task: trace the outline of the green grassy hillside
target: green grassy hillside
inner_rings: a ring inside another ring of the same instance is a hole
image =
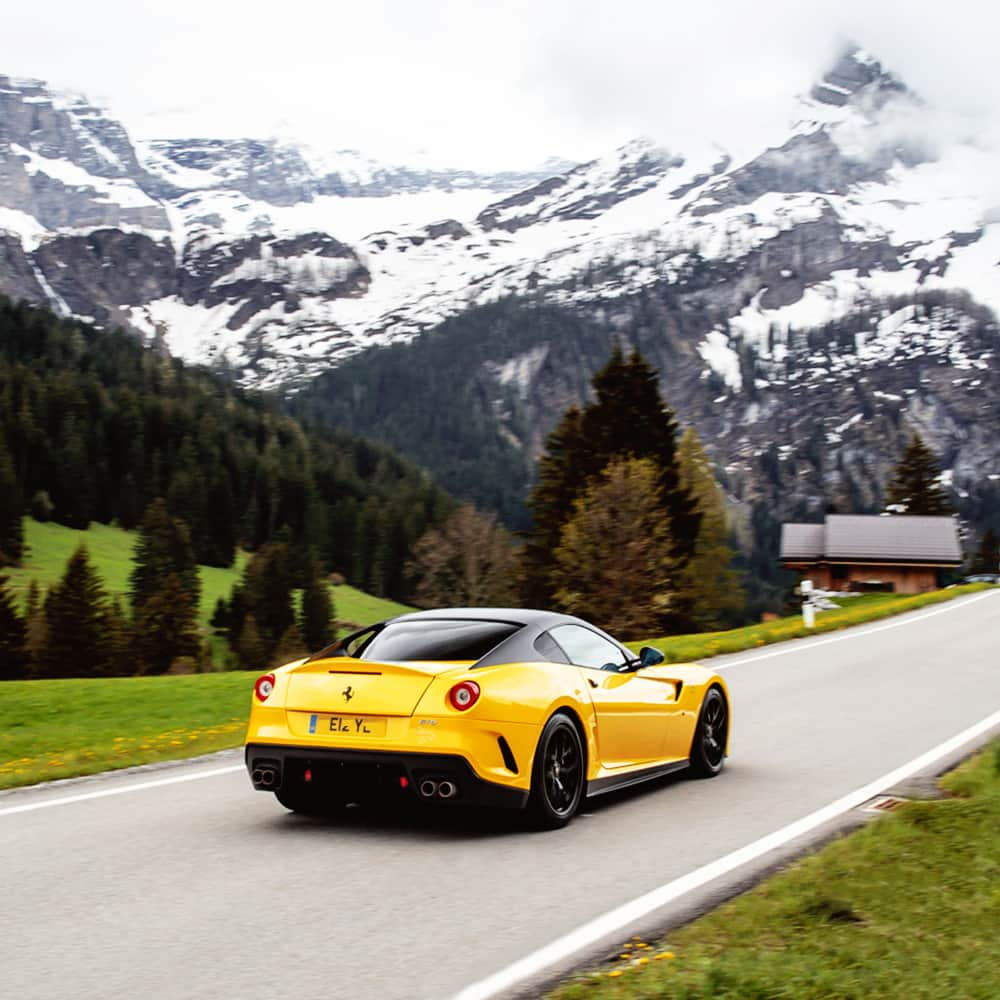
[[[60,579],[70,556],[80,543],[86,544],[89,554],[109,593],[127,600],[129,576],[137,533],[94,522],[87,531],[77,531],[63,526],[25,519],[25,539],[29,548],[22,567],[5,570],[11,580],[11,585],[23,606],[32,578],[44,590]],[[338,621],[367,624],[411,609],[401,604],[372,596],[347,585],[331,587]],[[233,567],[226,569],[202,566],[199,571],[202,587],[200,606],[200,621],[206,631],[218,597],[228,597],[248,557],[246,553],[240,552]]]

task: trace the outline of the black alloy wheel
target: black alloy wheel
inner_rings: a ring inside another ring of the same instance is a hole
[[[729,720],[728,706],[722,692],[716,687],[712,687],[707,693],[704,699],[696,728],[690,756],[691,768],[696,775],[702,777],[713,777],[722,770],[726,754]]]
[[[585,773],[585,759],[581,739],[573,722],[565,715],[557,714],[548,721],[541,734],[534,759],[529,807],[534,823],[541,829],[555,829],[566,825],[576,812],[583,797]]]

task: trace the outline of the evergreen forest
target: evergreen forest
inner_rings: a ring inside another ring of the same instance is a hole
[[[385,447],[328,427],[319,432],[281,412],[277,402],[142,345],[134,336],[56,317],[49,311],[0,299],[0,560],[17,565],[21,556],[20,523],[23,514],[81,529],[93,521],[136,527],[154,500],[162,497],[170,515],[187,525],[195,562],[213,566],[230,566],[238,546],[254,551],[271,542],[286,546],[293,580],[304,587],[315,564],[376,595],[405,599],[411,588],[405,569],[414,542],[448,516],[454,504],[427,474]]]

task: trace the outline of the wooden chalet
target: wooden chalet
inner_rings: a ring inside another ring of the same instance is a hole
[[[798,571],[818,588],[834,591],[884,591],[912,594],[937,589],[942,571],[958,568],[963,560],[955,520],[949,516],[828,515],[822,524],[786,524],[782,526],[780,560],[783,568]]]

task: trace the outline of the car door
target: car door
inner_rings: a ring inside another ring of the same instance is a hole
[[[661,760],[664,753],[667,712],[676,702],[676,686],[658,679],[644,676],[644,671],[627,670],[628,656],[620,647],[595,631],[575,624],[555,626],[549,633],[566,655],[568,660],[580,668],[586,679],[597,717],[597,745],[603,766],[613,768]]]

